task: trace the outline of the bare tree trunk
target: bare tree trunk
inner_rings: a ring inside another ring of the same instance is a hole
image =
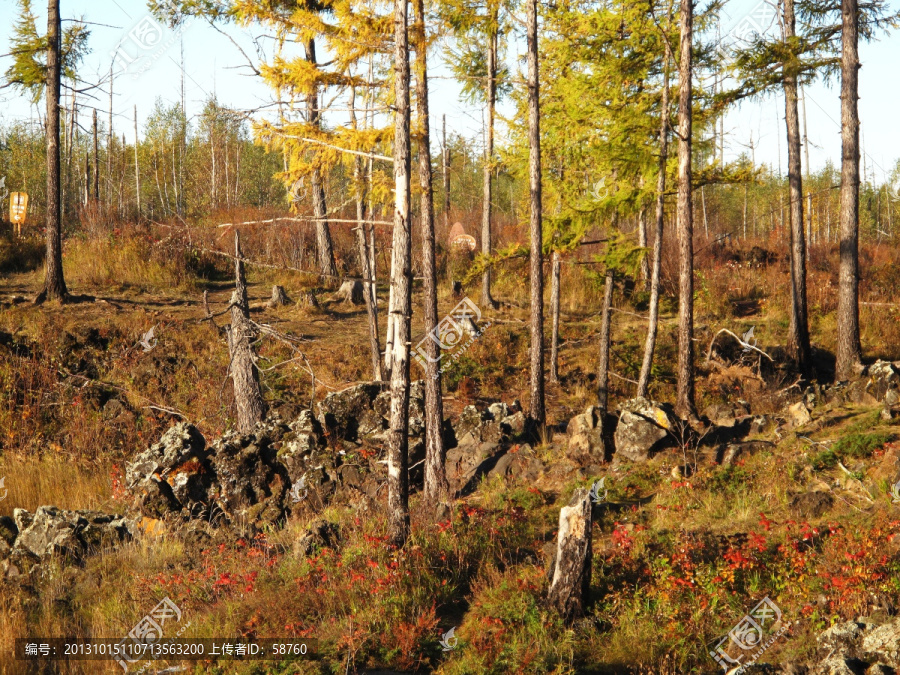
[[[249,319],[249,306],[243,260],[238,233],[235,232],[235,257],[236,286],[231,299],[231,322],[227,333],[230,356],[230,367],[236,406],[238,431],[243,434],[250,433],[258,423],[265,419],[266,407],[259,384],[259,374],[252,342],[255,337],[253,327]]]
[[[551,382],[558,383],[558,354],[559,332],[560,310],[560,257],[558,251],[553,251],[552,256],[551,281],[551,310],[552,320],[551,349],[550,370],[549,377]]]
[[[858,29],[859,17],[858,0],[841,0],[842,18],[841,100],[842,152],[840,207],[840,255],[838,309],[837,314],[837,343],[836,376],[837,380],[847,380],[859,372],[862,362],[859,321],[858,289],[859,281],[858,241],[859,233],[859,200],[860,166],[858,98]]]
[[[95,205],[99,205],[99,155],[98,132],[98,121],[96,107],[93,110],[93,176],[92,195]]]
[[[530,421],[538,430],[542,430],[546,423],[544,392],[543,309],[542,200],[541,171],[538,35],[537,0],[528,0],[526,7],[527,15],[527,54],[528,72],[527,76],[529,123],[530,240],[530,313],[531,333],[530,356]]]
[[[446,114],[443,117],[443,136],[442,157],[443,179],[444,205],[443,212],[445,229],[449,232],[450,192],[450,178],[449,174],[450,156],[450,151],[447,145],[446,132]]]
[[[488,38],[487,55],[487,73],[485,91],[487,110],[483,176],[483,196],[481,250],[483,255],[490,256],[492,247],[491,234],[492,192],[492,181],[494,153],[494,121],[495,115],[498,37],[496,28],[498,8],[492,9],[490,34]],[[488,265],[483,272],[481,303],[494,309],[498,306],[491,294],[491,269]]]
[[[427,71],[427,43],[424,0],[414,0],[413,4],[415,19],[416,85],[418,139],[419,180],[421,189],[421,207],[424,325],[426,334],[436,332],[438,323],[437,284],[432,169],[431,165],[429,109]],[[446,452],[443,440],[443,407],[441,373],[439,368],[440,346],[432,340],[426,340],[425,407],[426,453],[425,461],[424,498],[426,504],[436,507],[448,499],[450,490],[445,468]]]
[[[317,254],[319,273],[333,284],[338,275],[334,255],[333,244],[327,219],[327,210],[325,193],[319,169],[313,169],[311,176],[311,184],[314,216],[316,225]],[[313,86],[306,96],[307,118],[309,124],[316,127],[320,126],[320,115],[318,97],[319,93],[318,86]],[[315,44],[314,39],[309,39],[305,44],[306,59],[315,69],[317,66]]]
[[[608,403],[609,360],[610,348],[610,332],[611,306],[614,287],[614,271],[608,268],[605,277],[604,297],[601,315],[600,346],[598,373],[598,406],[604,415],[607,411]]]
[[[648,223],[646,215],[647,210],[646,205],[642,204],[639,211],[638,218],[638,243],[641,248],[646,248],[648,245]],[[644,255],[641,260],[640,267],[640,277],[644,283],[645,289],[649,289],[650,283],[650,260],[648,256]],[[643,187],[643,177],[641,181]]]
[[[357,225],[356,229],[358,254],[360,261],[368,323],[370,347],[374,380],[379,381],[383,380],[376,308],[377,300],[366,240],[366,203],[368,188],[363,169],[363,162],[361,157],[356,157],[354,163],[354,179],[355,185]],[[351,87],[350,102],[350,116],[352,129],[357,129],[356,106],[356,98],[355,87]]]
[[[657,178],[655,225],[655,237],[653,249],[653,259],[650,285],[649,322],[642,364],[637,387],[637,396],[648,397],[650,377],[658,328],[660,279],[665,207],[666,169],[668,158],[669,112],[669,70],[671,57],[667,42],[663,78],[659,140],[660,151]]]
[[[59,109],[61,81],[60,38],[60,17],[59,0],[49,0],[48,5],[47,53],[46,62],[46,144],[47,179],[46,190],[47,194],[46,229],[46,273],[44,287],[35,300],[36,304],[48,300],[58,300],[62,302],[68,299],[68,292],[63,274],[61,232],[61,212],[60,151],[59,147],[60,129]]]
[[[681,24],[679,88],[679,166],[678,203],[677,207],[679,243],[679,312],[678,335],[678,368],[676,410],[684,418],[696,418],[694,382],[693,307],[693,252],[692,171],[692,58],[693,0],[681,0]]]
[[[136,194],[137,214],[139,220],[141,216],[141,200],[140,177],[138,150],[139,140],[138,135],[137,108],[135,103],[134,108],[134,129],[135,133],[134,156]]]
[[[394,174],[395,184],[395,204],[391,280],[394,298],[394,306],[391,311],[396,313],[391,351],[391,392],[390,425],[388,443],[388,512],[390,542],[396,546],[404,545],[409,535],[408,482],[408,418],[410,387],[410,365],[409,361],[412,275],[411,264],[410,175],[410,83],[407,17],[407,0],[395,0],[395,48],[394,52],[395,98]]]
[[[785,100],[788,155],[788,171],[790,202],[791,242],[790,262],[791,266],[791,310],[789,326],[788,351],[803,375],[809,376],[811,358],[807,308],[806,275],[806,244],[804,230],[803,196],[802,191],[801,143],[799,121],[797,74],[798,60],[789,55],[783,65],[783,85]],[[791,44],[795,34],[794,0],[784,0],[784,20],[785,42]]]
[[[592,503],[587,489],[580,488],[575,490],[568,506],[563,507],[560,512],[555,563],[548,594],[549,603],[568,624],[584,613],[590,587],[592,556]]]

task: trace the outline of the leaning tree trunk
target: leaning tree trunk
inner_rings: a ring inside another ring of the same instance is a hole
[[[410,390],[410,366],[409,359],[412,273],[411,268],[410,173],[410,83],[407,23],[407,0],[395,0],[395,46],[394,53],[395,99],[394,173],[395,185],[395,203],[391,278],[394,300],[392,311],[396,312],[391,347],[391,390],[390,423],[388,442],[388,507],[389,535],[392,545],[403,546],[409,535],[408,482],[408,417]]]
[[[639,238],[638,245],[643,248],[648,247],[648,233],[649,225],[647,221],[646,205],[642,204],[639,211],[638,218],[638,232]],[[650,259],[645,255],[641,258],[640,267],[640,277],[643,282],[645,290],[649,290],[650,284]],[[641,183],[643,187],[643,177]]]
[[[338,275],[335,262],[332,239],[327,218],[327,206],[324,188],[319,170],[314,168],[311,175],[311,184],[316,233],[318,266],[320,274],[332,284]],[[314,85],[306,97],[307,119],[310,125],[318,127],[321,120],[318,99],[319,87]],[[306,61],[316,68],[316,58],[315,43],[312,38],[305,43]]]
[[[801,154],[801,143],[799,121],[797,73],[798,59],[790,54],[783,65],[783,86],[785,97],[790,203],[791,239],[791,309],[788,342],[788,350],[803,375],[808,376],[810,368],[810,340],[808,326],[806,280],[806,244],[804,231]],[[795,33],[794,0],[784,0],[785,42],[792,43]]]
[[[374,276],[370,261],[367,244],[366,229],[366,203],[368,188],[363,172],[362,157],[356,157],[354,163],[354,177],[355,181],[357,225],[357,245],[363,279],[363,285],[367,315],[371,360],[373,371],[373,380],[382,382],[383,378],[377,318],[377,297],[375,291]],[[355,101],[355,87],[351,87],[350,114],[352,128],[356,129],[357,125]]]
[[[610,328],[611,308],[614,283],[614,271],[608,268],[606,272],[600,335],[600,354],[598,372],[598,406],[604,415],[607,411],[608,403],[608,396],[610,340]]]
[[[652,269],[650,283],[649,322],[642,364],[637,387],[637,396],[648,397],[651,371],[658,329],[660,278],[665,208],[666,168],[668,157],[669,115],[669,69],[671,57],[667,42],[663,78],[659,140],[660,150],[657,179],[655,225]]]
[[[552,255],[551,274],[551,313],[552,317],[550,370],[549,377],[551,382],[558,383],[558,354],[559,332],[560,310],[560,257],[558,251],[553,251]]]
[[[437,331],[438,322],[437,285],[433,191],[430,147],[427,69],[427,45],[424,0],[413,0],[415,19],[416,87],[418,138],[419,179],[421,190],[421,209],[424,319],[426,335]],[[443,440],[443,410],[441,373],[439,367],[440,347],[434,340],[426,339],[425,406],[426,454],[425,461],[424,496],[426,503],[436,507],[449,498],[449,486],[445,470],[446,452]]]
[[[60,0],[49,0],[48,7],[47,55],[46,60],[46,148],[47,175],[46,180],[47,201],[46,210],[46,274],[44,287],[35,300],[36,304],[48,299],[64,301],[69,297],[63,274],[61,232],[61,220],[60,151],[59,147],[60,127],[59,111],[61,80],[60,30]]]
[[[493,165],[494,125],[496,94],[497,56],[497,30],[491,27],[488,39],[487,54],[487,66],[486,89],[487,113],[483,176],[483,197],[481,251],[484,256],[490,256],[492,243],[491,230],[492,202],[492,181]],[[489,264],[484,270],[482,278],[482,288],[481,303],[495,309],[497,305],[491,294],[491,268]],[[496,8],[491,16],[491,25],[496,27]]]
[[[536,430],[542,430],[546,423],[544,394],[545,384],[544,380],[543,327],[543,262],[541,166],[539,81],[537,0],[527,0],[527,71],[529,133],[530,233],[530,311],[531,334],[530,355],[530,403],[529,418]]]
[[[679,302],[677,388],[676,407],[678,414],[684,418],[696,418],[694,381],[693,308],[693,256],[692,169],[691,158],[692,136],[692,50],[693,0],[681,0],[681,26],[679,88],[679,176],[677,209],[679,242]]]
[[[592,503],[587,489],[580,488],[575,490],[568,506],[562,508],[560,512],[556,556],[548,596],[549,603],[561,616],[569,624],[584,613],[590,585],[592,556]]]
[[[250,433],[265,417],[266,407],[259,384],[259,374],[252,342],[255,336],[255,332],[249,317],[249,306],[243,260],[238,233],[235,232],[235,256],[236,286],[231,299],[231,323],[227,330],[227,334],[230,357],[230,366],[237,416],[237,430],[243,434]]]
[[[859,277],[858,245],[859,229],[859,194],[860,168],[858,97],[858,27],[859,19],[858,0],[842,0],[841,121],[842,151],[840,208],[840,254],[837,329],[837,343],[836,376],[838,380],[848,380],[860,371],[862,358],[860,338],[858,293]]]

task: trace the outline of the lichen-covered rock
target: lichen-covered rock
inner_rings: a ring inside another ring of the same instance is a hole
[[[866,392],[878,402],[884,402],[887,396],[896,401],[898,388],[900,390],[900,371],[889,361],[879,360],[868,367],[867,372],[868,381],[866,385]]]
[[[601,462],[605,460],[606,452],[604,440],[604,426],[602,412],[594,406],[589,406],[586,411],[570,419],[566,429],[567,439],[567,456],[578,464],[588,464],[594,462]]]
[[[93,511],[70,511],[51,506],[40,506],[27,520],[27,526],[20,530],[15,540],[14,550],[27,552],[39,558],[45,558],[56,555],[77,560],[92,552],[121,543],[133,537],[133,523],[123,516]],[[26,518],[20,518],[21,522],[26,522]]]
[[[337,438],[349,440],[356,440],[361,437],[387,429],[384,415],[375,409],[375,401],[385,390],[387,384],[379,382],[371,382],[361,384],[330,394],[316,406],[316,418],[325,430]]]
[[[146,515],[157,517],[168,510],[191,509],[197,504],[205,502],[210,482],[205,439],[193,425],[183,422],[168,429],[159,441],[137,456],[133,462],[126,464],[126,487],[137,495],[137,506],[141,509],[147,509]],[[166,486],[154,485],[165,482]]]
[[[619,406],[620,414],[614,437],[616,460],[624,459],[637,462],[647,461],[652,454],[663,447],[669,439],[669,434],[673,429],[674,416],[667,406],[641,397],[626,401]]]
[[[287,426],[275,422],[270,424],[258,426],[253,434],[245,435],[229,433],[212,443],[209,448],[212,488],[209,495],[209,502],[223,511],[229,519],[267,524],[276,522],[284,517],[285,496],[291,484],[286,468],[278,461],[275,443],[281,440],[289,430]]]

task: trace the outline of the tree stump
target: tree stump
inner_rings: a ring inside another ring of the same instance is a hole
[[[576,489],[569,504],[561,509],[559,523],[556,557],[548,595],[549,604],[569,623],[583,614],[590,585],[592,552],[591,536],[592,532],[592,506],[587,489]]]
[[[462,297],[463,291],[463,287],[461,282],[457,280],[452,280],[452,294],[454,298]]]
[[[343,282],[336,294],[337,298],[346,303],[356,305],[360,305],[365,302],[363,284],[357,280],[348,280]]]
[[[284,306],[290,303],[290,301],[283,287],[279,285],[274,285],[272,288],[272,294],[270,299],[267,303],[267,307],[272,308],[280,306]]]
[[[319,309],[319,304],[315,294],[311,291],[302,291],[299,296],[296,305],[302,308],[311,309]]]

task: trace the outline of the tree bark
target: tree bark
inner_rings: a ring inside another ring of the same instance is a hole
[[[607,269],[605,278],[604,297],[602,311],[600,338],[600,350],[598,372],[598,406],[603,416],[607,412],[608,402],[609,363],[610,343],[610,332],[611,306],[614,287],[614,273],[612,269]]]
[[[426,334],[435,332],[439,321],[438,312],[433,187],[430,146],[430,131],[427,68],[427,45],[424,0],[413,0],[415,18],[416,82],[419,176],[421,191],[421,210],[424,324]],[[440,348],[433,340],[426,340],[425,408],[426,455],[425,459],[424,500],[428,505],[436,507],[448,499],[450,490],[445,468],[446,452],[443,440],[443,406],[441,373],[439,368]]]
[[[235,232],[235,264],[236,286],[231,299],[231,322],[227,334],[230,356],[230,367],[236,406],[238,431],[243,434],[249,433],[265,418],[266,407],[259,384],[259,374],[252,342],[255,336],[255,332],[249,318],[249,306],[243,260],[238,233]]]
[[[638,245],[642,248],[648,247],[649,232],[649,224],[647,220],[646,205],[642,204],[639,211],[638,218]],[[644,284],[645,290],[649,290],[650,284],[650,260],[648,256],[644,255],[641,260],[640,267],[640,277]],[[643,177],[641,181],[643,187]]]
[[[59,0],[49,0],[48,7],[46,104],[46,161],[47,165],[46,190],[47,194],[46,233],[46,273],[44,286],[34,302],[40,303],[46,300],[58,300],[62,302],[68,299],[68,290],[64,279],[62,262],[60,156],[59,140],[60,134],[59,108],[61,83],[60,37],[61,27]]]
[[[445,230],[449,231],[450,225],[449,221],[450,203],[450,178],[449,174],[450,156],[450,151],[447,145],[446,132],[446,114],[443,117],[443,137],[442,156],[444,205],[443,212]]]
[[[859,233],[859,198],[860,164],[858,100],[858,25],[859,19],[858,0],[842,0],[841,119],[842,154],[840,205],[840,254],[837,329],[836,379],[848,380],[861,370],[862,358],[859,323],[858,287],[859,283],[858,241]]]
[[[495,7],[491,14],[487,51],[487,73],[485,91],[487,106],[487,115],[483,175],[483,195],[481,251],[484,256],[490,256],[492,247],[491,232],[493,158],[494,150],[494,119],[495,115],[498,36],[497,31],[497,15],[498,11]],[[483,272],[481,303],[494,309],[498,306],[491,294],[491,269],[488,265]]]
[[[139,220],[141,216],[141,195],[140,180],[139,157],[138,150],[139,142],[138,133],[137,110],[136,103],[134,106],[134,129],[135,133],[134,156],[135,178],[136,193],[137,215]],[[213,173],[215,170],[215,165],[213,162]]]
[[[551,281],[551,310],[552,320],[551,347],[550,370],[549,377],[551,382],[558,383],[558,354],[559,332],[560,310],[560,257],[558,251],[553,251],[552,256]]]
[[[394,9],[395,46],[394,53],[395,96],[394,176],[395,188],[395,203],[391,279],[394,301],[391,311],[396,313],[391,346],[391,397],[388,457],[388,505],[389,537],[392,545],[403,546],[409,535],[408,482],[408,418],[410,387],[409,360],[412,274],[411,265],[410,178],[410,82],[407,22],[407,0],[395,0]]]
[[[694,381],[693,310],[693,255],[692,170],[692,58],[693,0],[681,0],[681,22],[679,85],[679,176],[677,209],[679,244],[679,300],[677,388],[676,411],[684,418],[696,418]]]
[[[540,121],[537,0],[527,0],[527,72],[529,133],[530,237],[530,306],[531,339],[530,348],[530,403],[529,418],[536,431],[542,431],[546,423],[544,392],[544,362],[543,345],[544,341],[543,314],[542,195],[541,176]]]
[[[326,198],[322,179],[319,171],[316,167],[311,174],[311,186],[314,216],[316,224],[317,260],[320,274],[333,284],[338,274],[335,262],[333,244],[328,223]],[[317,85],[313,85],[306,96],[307,120],[310,125],[317,128],[320,126],[320,115],[318,99],[319,90]],[[310,39],[304,44],[306,59],[313,67],[317,67],[315,44],[314,39]]]
[[[93,167],[92,198],[96,206],[99,205],[99,153],[98,130],[98,116],[96,108],[93,111]]]
[[[658,327],[660,278],[665,208],[666,170],[668,157],[669,115],[669,72],[671,56],[666,42],[666,50],[660,111],[659,158],[657,179],[655,225],[652,269],[650,283],[649,322],[642,364],[637,387],[637,396],[648,398],[650,378]]]
[[[790,205],[789,209],[791,242],[790,256],[791,272],[791,307],[788,342],[788,351],[797,364],[799,370],[805,376],[809,375],[811,357],[808,325],[806,279],[806,249],[802,187],[801,146],[799,119],[797,74],[798,62],[794,56],[788,56],[783,66],[783,86],[785,97]],[[795,35],[795,23],[794,0],[784,0],[784,18],[785,40],[788,44],[788,52],[793,47],[792,42]]]
[[[568,624],[583,614],[587,600],[591,577],[592,549],[592,503],[587,489],[581,488],[575,490],[569,505],[562,508],[560,512],[556,556],[548,596],[549,603]]]

